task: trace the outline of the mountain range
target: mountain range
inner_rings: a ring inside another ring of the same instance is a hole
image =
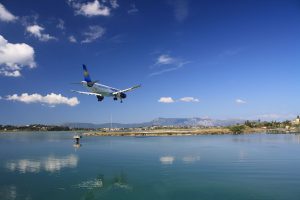
[[[220,126],[227,126],[244,123],[245,120],[237,119],[233,119],[223,120],[204,118],[195,117],[193,118],[157,118],[149,122],[139,123],[121,124],[123,123],[104,123],[100,124],[86,123],[65,123],[61,125],[66,126],[73,128],[90,128],[94,129],[99,128],[135,128],[140,127],[161,126],[203,126],[207,127]]]

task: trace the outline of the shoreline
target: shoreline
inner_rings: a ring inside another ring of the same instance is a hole
[[[185,136],[206,135],[231,135],[246,134],[263,133],[267,133],[266,129],[257,128],[247,129],[240,133],[235,133],[231,131],[227,128],[208,128],[206,129],[184,129],[186,130],[178,129],[161,129],[157,130],[137,131],[124,131],[118,132],[114,131],[108,132],[101,132],[97,131],[85,132],[81,134],[84,136],[130,136],[134,137],[145,136],[153,136],[157,137],[162,136]]]
[[[220,127],[213,128],[202,128],[196,129],[198,128],[174,129],[175,128],[169,129],[164,129],[144,130],[140,130],[106,131],[97,131],[93,130],[87,131],[88,130],[64,131],[32,131],[26,130],[0,131],[0,134],[11,133],[31,133],[33,132],[39,134],[55,132],[66,132],[75,133],[80,135],[89,137],[90,136],[118,136],[141,137],[149,137],[154,136],[152,137],[169,136],[185,136],[208,135],[229,135],[252,134],[261,134],[259,133],[266,134],[295,134],[300,133],[300,131],[296,130],[288,130],[281,128],[270,129],[260,128],[247,128],[240,132],[233,132],[230,128]]]

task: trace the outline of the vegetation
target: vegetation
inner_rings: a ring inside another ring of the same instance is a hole
[[[240,134],[244,132],[245,128],[246,128],[245,125],[237,125],[229,127],[229,129],[232,133],[236,134]]]
[[[31,125],[22,126],[4,125],[0,125],[0,131],[71,131],[82,130],[82,129],[72,128],[64,126],[51,125],[33,124]],[[83,129],[85,130],[91,130],[89,129]]]

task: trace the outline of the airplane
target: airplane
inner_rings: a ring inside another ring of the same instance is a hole
[[[81,94],[92,95],[96,96],[98,101],[101,102],[104,98],[105,97],[113,97],[113,100],[118,101],[116,100],[120,99],[121,104],[123,101],[127,96],[125,93],[135,89],[141,87],[141,85],[138,85],[125,89],[122,90],[118,89],[98,83],[100,81],[92,81],[91,79],[88,71],[86,65],[83,64],[84,80],[79,83],[80,84],[87,88],[87,90],[90,92],[86,92],[73,90],[70,91],[75,92]]]

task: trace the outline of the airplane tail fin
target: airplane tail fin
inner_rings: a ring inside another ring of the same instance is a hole
[[[84,79],[84,80],[89,83],[89,82],[93,82],[92,81],[90,77],[89,73],[85,64],[83,64]]]

